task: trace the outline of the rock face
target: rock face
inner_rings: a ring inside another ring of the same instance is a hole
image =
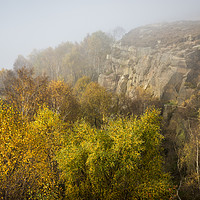
[[[101,85],[112,91],[125,94],[133,98],[138,87],[140,87],[151,92],[154,96],[164,100],[172,100],[177,102],[180,104],[192,94],[195,88],[200,87],[200,22],[177,22],[173,23],[159,24],[146,26],[132,30],[122,38],[122,40],[113,46],[111,55],[107,55],[107,63],[104,70],[104,73],[100,75],[98,80]]]

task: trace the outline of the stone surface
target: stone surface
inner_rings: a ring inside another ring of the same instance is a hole
[[[200,22],[177,22],[167,24],[151,25],[135,29],[126,34],[122,40],[113,46],[111,55],[107,55],[107,63],[104,69],[104,73],[100,75],[98,80],[101,85],[105,86],[108,90],[120,93],[124,93],[134,99],[135,92],[138,87],[140,87],[151,92],[154,96],[164,100],[171,100],[176,101],[180,104],[191,95],[193,91],[200,83]]]

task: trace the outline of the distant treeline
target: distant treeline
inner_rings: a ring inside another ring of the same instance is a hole
[[[99,31],[85,37],[83,41],[79,43],[66,42],[61,44],[55,48],[50,47],[46,49],[38,51],[36,50],[34,51],[26,58],[21,55],[19,55],[14,64],[14,69],[16,70],[22,67],[29,67],[34,69],[36,75],[45,74],[52,80],[64,80],[67,82],[75,83],[80,77],[85,76],[90,77],[93,81],[97,80],[98,76],[102,71],[104,66],[107,54],[110,54],[112,45],[115,38],[101,31]]]

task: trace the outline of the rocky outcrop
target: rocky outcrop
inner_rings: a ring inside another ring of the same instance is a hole
[[[114,45],[113,45],[111,54],[107,56],[107,63],[104,69],[104,73],[100,74],[98,81],[103,86],[112,91],[125,94],[133,98],[138,87],[141,87],[154,95],[154,96],[164,100],[171,100],[176,101],[180,104],[186,99],[190,97],[194,90],[196,88],[200,86],[200,22],[177,22],[174,23],[151,25],[135,29],[131,31],[123,37],[121,41]]]

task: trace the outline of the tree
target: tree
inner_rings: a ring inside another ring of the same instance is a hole
[[[83,41],[81,45],[84,51],[85,56],[87,59],[87,63],[91,72],[92,72],[91,75],[90,75],[85,74],[90,77],[93,81],[97,81],[98,75],[101,73],[104,66],[106,60],[106,56],[111,53],[111,46],[113,42],[113,39],[105,33],[101,31],[99,31],[92,33],[93,34],[87,36]]]
[[[57,80],[59,77],[61,67],[56,56],[55,52],[53,48],[50,47],[42,51],[34,51],[30,56],[29,55],[31,64],[35,71],[37,76],[41,74],[48,74],[46,75],[50,77],[50,79]]]
[[[29,61],[33,67],[36,73],[36,75],[44,74],[44,73],[48,75],[51,78],[49,79],[56,80],[65,79],[67,82],[68,75],[70,71],[65,64],[65,59],[66,55],[70,54],[75,47],[76,46],[74,43],[68,42],[64,42],[66,43],[62,43],[55,48],[48,48],[41,51],[34,50],[29,56]]]
[[[82,78],[78,79],[73,89],[73,90],[75,94],[78,98],[78,99],[82,99],[81,98],[86,89],[88,85],[91,81],[92,80],[88,77],[84,76]]]
[[[126,32],[125,29],[119,26],[115,28],[114,28],[111,34],[116,41],[121,39],[122,37],[125,33]]]
[[[65,197],[68,199],[168,199],[174,195],[174,191],[171,185],[169,175],[162,171],[161,140],[162,142],[163,137],[160,133],[160,122],[159,111],[152,109],[154,110],[149,110],[139,119],[131,117],[129,118],[119,118],[115,120],[110,120],[101,130],[94,128],[83,122],[78,122],[71,131],[66,147],[61,150],[57,158],[59,166],[63,173],[62,177],[65,185]]]
[[[87,122],[88,122],[92,125],[95,125],[96,127],[100,127],[106,117],[109,116],[111,109],[112,103],[112,99],[111,94],[107,92],[105,88],[101,86],[98,83],[92,82],[87,85],[87,86],[84,93],[82,94],[81,103],[83,114],[83,116]]]
[[[6,75],[8,72],[8,70],[7,70],[3,68],[3,69],[0,70],[0,98],[3,97],[4,89],[5,89],[4,86],[4,82]]]
[[[60,195],[59,186],[59,179],[60,173],[57,166],[58,166],[55,157],[57,153],[64,143],[64,139],[66,124],[60,119],[59,115],[55,113],[46,107],[42,108],[44,109],[39,109],[35,116],[34,121],[30,123],[31,144],[29,145],[30,153],[34,158],[31,166],[30,167],[34,169],[33,173],[35,177],[36,185],[34,185],[38,188],[34,188],[36,192],[30,188],[32,194],[36,196],[36,199],[40,198],[43,199],[58,199]]]
[[[28,141],[25,137],[26,131],[27,128],[20,115],[11,107],[4,102],[0,100],[0,181],[0,197],[4,199],[9,199],[13,198],[17,196],[21,199],[24,192],[24,185],[26,181],[26,175],[24,177],[25,163],[28,158],[25,152],[28,147]]]
[[[48,94],[47,91],[48,78],[46,76],[42,76],[34,77],[33,69],[29,69],[24,67],[17,70],[17,74],[11,71],[7,73],[7,75],[5,79],[4,80],[4,90],[5,100],[17,108],[24,118],[27,117],[31,119],[34,115],[37,109],[47,101]]]
[[[152,96],[152,92],[148,90],[144,90],[143,88],[139,87],[135,90],[135,94],[134,98],[130,98],[130,97],[124,94],[115,94],[113,99],[114,105],[113,110],[117,113],[123,116],[131,115],[135,115],[139,116],[139,115],[143,114],[146,109],[151,107],[162,108],[163,104],[161,100]]]
[[[194,121],[194,118],[192,122],[188,120],[189,122],[189,128],[187,137],[182,145],[182,149],[179,149],[179,166],[181,174],[181,182],[179,190],[180,190],[180,194],[181,198],[186,199],[191,198],[193,195],[192,199],[199,199],[200,197],[199,193],[200,191],[200,178],[199,171],[200,173],[199,165],[199,161],[200,151],[199,147],[200,143],[199,124],[199,121],[197,125]],[[198,118],[200,121],[200,114]],[[191,112],[192,114],[192,110],[191,108]]]
[[[72,48],[71,52],[65,55],[65,56],[62,61],[63,61],[63,64],[67,73],[65,73],[65,77],[67,81],[72,83],[72,84],[76,83],[77,80],[83,76],[86,75],[87,71],[87,67],[88,63],[86,63],[85,57],[83,55],[80,50],[80,47],[77,43],[76,47],[74,44],[74,48]]]
[[[166,162],[166,168],[170,171],[173,176],[175,181],[178,186],[177,191],[177,195],[178,199],[199,199],[199,153],[199,128],[198,111],[200,107],[199,101],[200,97],[199,92],[195,90],[194,94],[181,105],[173,106],[173,113],[168,113],[170,120],[168,119],[167,129],[164,134],[166,138],[165,147],[167,153]]]
[[[15,61],[15,62],[13,66],[14,66],[14,70],[16,71],[21,68],[23,67],[30,68],[31,68],[31,64],[29,60],[25,58],[23,57],[25,56],[19,55]]]
[[[63,81],[51,81],[48,86],[47,91],[49,95],[49,100],[48,102],[49,108],[60,115],[64,121],[69,121],[73,122],[76,121],[79,116],[80,108],[79,104],[73,94],[72,88],[69,86]]]
[[[74,84],[77,80],[83,76],[87,76],[96,81],[100,72],[102,71],[106,58],[107,54],[109,54],[111,49],[111,45],[113,41],[112,37],[109,36],[102,31],[98,31],[86,37],[83,42],[77,43],[65,42],[54,48],[50,47],[46,49],[38,51],[39,50],[34,50],[26,59],[21,55],[19,55],[15,62],[14,67],[15,71],[23,67],[29,68],[33,67],[37,76],[42,74],[46,74],[52,80],[64,80]]]
[[[35,116],[34,121],[30,122],[23,119],[21,114],[12,107],[1,100],[0,105],[0,178],[0,198],[5,199],[58,199],[58,184],[59,174],[54,156],[61,146],[62,142],[63,126],[64,126],[62,122],[56,114],[46,108],[39,110]]]

